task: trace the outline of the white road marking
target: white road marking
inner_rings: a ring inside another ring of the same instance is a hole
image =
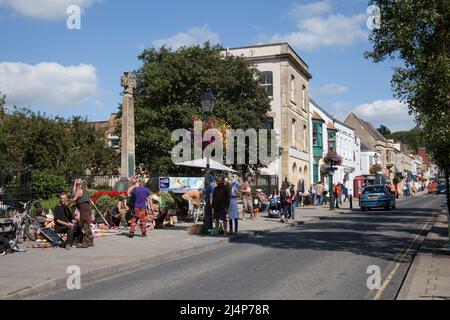
[[[398,270],[405,257],[409,252],[420,236],[421,236],[423,229],[424,231],[435,217],[433,214],[433,216],[429,218],[427,222],[416,236],[410,245],[405,251],[402,255],[400,259],[396,264],[394,268],[385,280],[375,296],[373,300],[380,300],[384,292],[392,280],[394,276]]]

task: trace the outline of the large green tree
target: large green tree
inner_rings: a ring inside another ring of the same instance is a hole
[[[373,0],[369,3],[379,6],[381,13],[381,19],[380,28],[373,30],[370,39],[373,44],[373,50],[365,55],[378,63],[388,58],[400,60],[401,65],[395,69],[392,84],[396,96],[402,101],[408,104],[411,113],[415,115],[418,124],[423,130],[426,144],[435,160],[446,173],[447,179],[447,185],[450,172],[450,22],[450,0],[430,0],[426,1],[406,0]],[[447,198],[450,212],[450,192],[448,189]]]
[[[16,172],[26,167],[31,166],[33,170],[46,171],[69,177],[85,174],[88,168],[92,174],[105,174],[115,172],[118,165],[118,154],[106,145],[104,138],[104,132],[96,129],[93,125],[78,117],[70,119],[65,119],[58,117],[51,117],[25,109],[14,108],[10,111],[0,113],[0,167],[3,171]]]
[[[231,128],[246,130],[250,128],[258,129],[262,127],[270,108],[270,102],[265,92],[258,83],[259,72],[240,57],[225,56],[221,46],[212,46],[207,43],[203,46],[183,47],[175,51],[166,48],[145,50],[139,57],[143,64],[136,72],[137,86],[135,97],[137,162],[143,165],[145,170],[155,175],[167,173],[178,173],[181,169],[175,167],[171,160],[170,153],[176,143],[171,141],[171,133],[177,129],[193,129],[193,116],[201,117],[200,106],[200,98],[207,88],[211,88],[217,98],[217,105],[214,113],[214,117],[228,124]],[[252,166],[244,165],[236,168],[243,174],[260,169],[259,165]]]

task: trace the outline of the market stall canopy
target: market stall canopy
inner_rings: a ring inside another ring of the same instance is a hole
[[[203,159],[199,159],[191,161],[184,162],[176,164],[177,166],[181,166],[197,168],[202,168],[206,169],[207,165],[207,159],[205,158]],[[221,164],[218,162],[211,159],[210,160],[210,169],[215,170],[230,172],[236,173],[236,171],[226,166]]]

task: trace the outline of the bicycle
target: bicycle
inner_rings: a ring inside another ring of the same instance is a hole
[[[29,210],[31,206],[31,201],[26,203],[22,202],[18,202],[23,208],[23,212],[21,213],[17,211],[13,213],[12,219],[13,219],[16,228],[15,233],[15,241],[18,243],[28,238],[31,241],[36,241],[37,235],[40,228],[40,224],[35,218],[31,216]]]

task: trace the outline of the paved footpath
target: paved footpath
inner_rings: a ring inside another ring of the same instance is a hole
[[[436,222],[424,242],[409,272],[398,298],[400,300],[450,300],[450,246],[448,234],[448,215],[444,210],[439,216]]]
[[[39,249],[27,248],[28,252],[11,254],[1,257],[0,270],[0,299],[17,299],[65,287],[68,275],[66,272],[68,267],[75,265],[80,267],[82,274],[82,282],[87,283],[95,281],[146,265],[157,264],[174,259],[210,250],[225,242],[229,242],[230,238],[208,236],[190,235],[189,230],[192,224],[186,223],[178,223],[177,227],[153,231],[148,238],[144,239],[137,236],[132,240],[123,235],[113,235],[108,237],[96,239],[94,249],[73,249],[69,251],[60,248],[50,249]],[[251,237],[258,234],[273,232],[297,224],[314,222],[326,217],[338,215],[349,210],[344,209],[332,211],[325,207],[310,207],[308,208],[298,208],[296,220],[283,224],[277,219],[269,219],[264,214],[256,220],[240,221],[240,237]]]

